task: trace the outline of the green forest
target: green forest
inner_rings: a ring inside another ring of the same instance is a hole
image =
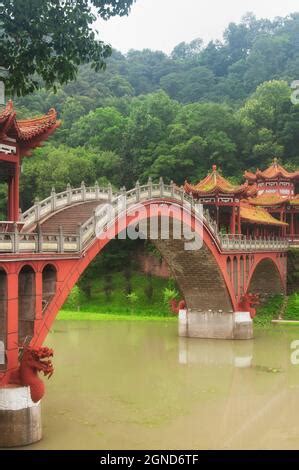
[[[57,87],[55,92],[42,86],[36,91],[23,97],[13,98],[20,117],[29,117],[45,113],[53,107],[58,111],[62,124],[46,145],[34,151],[32,157],[23,160],[21,177],[21,206],[24,211],[32,205],[36,197],[41,199],[47,197],[54,186],[57,192],[64,190],[67,184],[77,188],[83,180],[88,186],[94,184],[132,187],[136,181],[145,182],[150,175],[154,180],[162,176],[166,182],[173,180],[180,185],[187,179],[193,183],[205,176],[213,164],[217,164],[223,174],[234,182],[241,181],[245,169],[265,168],[276,156],[289,170],[299,166],[299,106],[291,98],[292,92],[291,83],[299,78],[299,12],[284,18],[260,20],[248,13],[239,24],[231,23],[224,32],[222,41],[212,41],[206,45],[199,37],[188,43],[179,43],[168,56],[161,51],[143,50],[131,50],[126,55],[114,50],[104,70],[96,71],[89,65],[80,65],[77,80]],[[112,244],[103,255],[92,264],[80,281],[79,286],[87,299],[92,297],[94,278],[104,276],[103,289],[108,300],[114,281],[107,274],[107,266],[116,272],[126,266],[123,289],[129,296],[132,290],[131,277],[135,267],[132,263],[134,248],[129,243]],[[2,185],[0,189],[2,205],[0,209],[4,217],[6,188]],[[145,285],[144,303],[148,301],[148,292],[152,292],[152,282],[150,278]]]
[[[160,175],[181,185],[187,179],[194,182],[205,175],[213,163],[217,164],[226,176],[240,181],[244,169],[264,168],[275,155],[288,167],[299,166],[299,106],[291,102],[291,82],[299,78],[299,12],[286,17],[273,20],[259,20],[249,13],[239,24],[231,23],[223,34],[223,40],[204,45],[200,39],[177,45],[169,56],[159,51],[145,50],[141,51],[131,50],[126,55],[114,50],[105,70],[96,72],[86,65],[80,67],[77,80],[58,88],[56,93],[44,88],[14,101],[21,116],[25,117],[47,112],[50,107],[56,108],[62,121],[61,127],[44,147],[36,150],[31,158],[23,161],[21,182],[21,202],[23,211],[31,205],[35,197],[46,197],[54,185],[59,192],[69,183],[78,187],[83,179],[89,185],[97,180],[102,186],[109,181],[116,187],[125,185],[128,189],[138,180],[143,183],[149,176],[157,179]]]

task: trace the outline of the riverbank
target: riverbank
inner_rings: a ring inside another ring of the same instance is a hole
[[[157,316],[151,315],[149,316],[141,314],[138,315],[134,314],[130,315],[97,313],[85,312],[71,311],[61,310],[57,316],[57,320],[64,321],[137,321],[168,322],[172,322],[177,321],[177,315],[167,316]]]
[[[170,312],[169,306],[164,298],[165,289],[175,288],[174,281],[133,272],[128,280],[123,273],[114,273],[109,279],[109,283],[102,277],[94,278],[89,287],[88,294],[76,286],[58,316],[58,320],[74,320],[99,321],[103,320],[118,321],[162,321],[176,321],[177,317]],[[257,308],[257,314],[254,320],[255,326],[265,327],[270,326],[272,321],[280,319],[291,321],[299,321],[299,294],[293,294],[286,299],[283,295],[273,296],[265,303]]]

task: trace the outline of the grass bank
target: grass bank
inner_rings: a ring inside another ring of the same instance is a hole
[[[284,297],[281,295],[277,295],[272,297],[264,304],[257,308],[257,314],[254,320],[255,325],[264,327],[271,324],[272,320],[277,319],[281,313],[284,320],[299,321],[299,294],[295,293],[288,297],[286,305],[284,311],[281,310],[283,309]]]
[[[76,286],[73,290],[58,316],[58,319],[86,320],[119,319],[153,319],[157,318],[169,319],[173,319],[174,315],[170,312],[168,304],[164,302],[164,289],[171,286],[172,281],[152,276],[151,278],[143,274],[134,272],[130,278],[130,285],[131,295],[128,297],[128,280],[124,277],[123,273],[116,273],[112,275],[108,286],[104,278],[99,277],[93,280],[91,286],[89,297]]]
[[[168,306],[164,301],[164,289],[170,287],[171,281],[152,276],[151,278],[145,275],[134,271],[129,281],[131,290],[134,295],[131,298],[127,296],[128,282],[123,273],[115,273],[111,276],[108,288],[107,283],[103,277],[98,277],[93,280],[91,284],[90,295],[88,296],[77,287],[72,292],[58,316],[58,320],[78,320],[99,321],[104,320],[117,321],[138,320],[147,321],[176,321],[176,316],[171,313]],[[258,307],[256,317],[254,320],[255,326],[265,327],[270,326],[273,319],[277,319],[281,312],[284,300],[284,296],[278,295],[272,297],[264,304]],[[299,294],[294,294],[289,297],[283,313],[283,320],[299,321]]]
[[[157,322],[164,321],[170,322],[177,321],[177,317],[175,315],[169,316],[156,316],[152,315],[150,316],[146,316],[141,314],[137,315],[133,315],[109,314],[84,312],[61,310],[58,315],[57,319],[63,321],[146,321]]]

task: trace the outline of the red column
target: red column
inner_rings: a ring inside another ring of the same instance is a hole
[[[19,219],[19,178],[20,168],[18,163],[16,166],[14,182],[14,221],[18,221]]]
[[[7,351],[8,369],[12,369],[18,367],[18,276],[17,272],[8,273],[7,280],[7,295],[8,299],[7,304],[8,304],[7,317]],[[17,264],[13,267],[16,272],[17,269]]]
[[[290,235],[293,240],[294,236],[294,214],[293,212],[289,215],[291,216],[290,231]]]
[[[36,290],[36,295],[35,316],[35,334],[38,329],[39,329],[40,325],[40,323],[42,320],[42,272],[38,271],[37,270],[35,274]]]
[[[231,221],[230,228],[231,234],[235,235],[236,221],[235,210],[235,206],[232,207]]]
[[[13,221],[14,219],[14,178],[12,177],[9,178],[8,186],[8,190],[7,213],[7,218],[9,221]]]
[[[238,207],[238,234],[241,234],[241,220],[240,211],[240,207]]]

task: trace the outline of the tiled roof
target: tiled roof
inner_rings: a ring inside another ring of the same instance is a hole
[[[299,205],[299,195],[297,195],[294,197],[289,201],[290,205]]]
[[[60,121],[57,120],[57,112],[51,108],[47,114],[36,118],[23,120],[16,120],[16,112],[14,109],[12,101],[8,101],[7,105],[1,113],[0,111],[0,135],[2,138],[7,136],[15,138],[22,144],[27,144],[36,138],[41,138],[45,134],[49,135],[52,132],[60,125]]]
[[[234,185],[220,175],[215,164],[212,169],[212,172],[207,175],[208,176],[195,185],[192,185],[187,182],[185,182],[184,188],[187,193],[191,193],[197,196],[205,196],[210,194],[213,195],[218,193],[225,194],[240,194],[245,192],[249,184],[239,185]]]
[[[251,204],[257,206],[273,206],[280,205],[289,201],[289,197],[284,197],[278,194],[279,193],[274,193],[268,194],[270,193],[265,193],[253,198],[249,198],[250,205]]]
[[[244,174],[245,179],[251,181],[255,181],[261,179],[268,180],[266,179],[272,180],[281,177],[286,179],[290,179],[290,180],[299,178],[299,171],[289,172],[279,164],[277,158],[275,158],[271,166],[263,171],[257,169],[255,174],[246,170]]]
[[[247,203],[242,201],[240,205],[240,213],[241,219],[251,223],[266,225],[279,226],[286,226],[289,225],[276,219],[269,213],[264,209],[260,207],[254,207]]]

